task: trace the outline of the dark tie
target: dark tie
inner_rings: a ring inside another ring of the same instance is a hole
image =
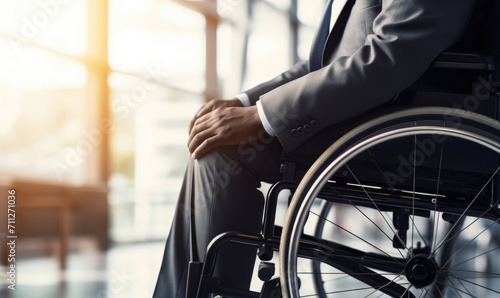
[[[330,24],[331,18],[332,4],[334,0],[329,0],[326,11],[321,24],[318,32],[314,41],[310,54],[310,72],[320,69],[322,66],[322,56],[324,47],[330,32]]]

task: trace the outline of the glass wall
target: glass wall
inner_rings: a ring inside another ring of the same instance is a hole
[[[168,231],[187,158],[187,128],[191,118],[203,102],[213,98],[231,98],[243,90],[274,76],[301,60],[307,59],[311,41],[326,1],[321,0],[77,0],[25,0],[1,2],[0,17],[0,135],[0,174],[69,185],[83,185],[105,182],[109,187],[111,235],[114,240],[139,240],[164,239]]]
[[[29,0],[27,1],[2,2],[7,6],[0,10],[0,83],[0,168],[1,174],[53,182],[82,183],[87,179],[86,166],[95,151],[85,141],[86,120],[85,113],[88,109],[86,102],[86,96],[88,73],[84,58],[87,48],[87,4],[85,0],[77,0],[65,3]]]

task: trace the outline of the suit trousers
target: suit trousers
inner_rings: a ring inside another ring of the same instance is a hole
[[[263,194],[258,190],[262,181],[270,183],[278,181],[281,177],[279,169],[282,147],[274,137],[241,146],[224,147],[197,160],[189,159],[175,214],[166,246],[154,294],[154,298],[185,298],[188,264],[190,260],[190,215],[194,216],[194,230],[198,260],[203,261],[207,246],[214,237],[223,232],[236,231],[260,233],[264,202]],[[244,289],[249,288],[256,255],[256,249],[235,244],[227,244],[218,255],[214,276],[219,277],[224,285]]]

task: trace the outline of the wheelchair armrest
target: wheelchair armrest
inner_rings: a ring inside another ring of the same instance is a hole
[[[495,71],[495,67],[494,62],[491,56],[484,54],[468,52],[443,52],[437,57],[431,65],[430,68],[448,69],[452,69],[473,70],[493,72]]]

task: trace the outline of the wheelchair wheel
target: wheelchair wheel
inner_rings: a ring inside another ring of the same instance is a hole
[[[500,293],[500,264],[491,261],[500,256],[499,226],[500,214],[498,193],[500,166],[500,122],[468,111],[437,107],[405,110],[370,121],[348,133],[332,145],[314,164],[300,183],[288,211],[280,243],[280,276],[284,297],[497,297]],[[333,203],[332,212],[325,212],[324,201]]]

